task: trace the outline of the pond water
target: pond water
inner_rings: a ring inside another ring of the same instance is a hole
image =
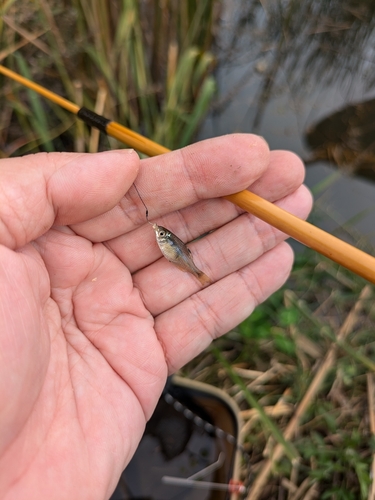
[[[235,132],[252,132],[264,136],[272,149],[287,149],[295,152],[303,158],[307,166],[307,185],[313,189],[316,201],[314,223],[352,243],[363,244],[365,240],[375,244],[375,32],[375,2],[359,0],[355,1],[315,0],[303,1],[229,0],[224,3],[216,50],[218,61],[216,73],[218,84],[218,95],[211,112],[201,128],[199,139]]]

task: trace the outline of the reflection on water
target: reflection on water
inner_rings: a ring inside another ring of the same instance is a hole
[[[218,65],[217,74],[219,93],[211,114],[202,127],[200,138],[238,131],[257,133],[264,136],[272,149],[290,149],[303,157],[312,169],[317,161],[323,160],[335,165],[340,171],[375,177],[375,1],[304,0],[276,1],[267,0],[231,1],[227,0],[222,15],[222,24],[217,43]],[[337,205],[340,212],[340,196],[338,192]],[[350,201],[355,205],[356,199]],[[374,200],[370,205],[374,208]]]
[[[375,74],[373,66],[375,60],[374,46],[375,38],[375,3],[368,1],[333,1],[328,0],[276,2],[252,0],[248,2],[226,2],[226,8],[223,15],[223,24],[218,44],[219,68],[223,70],[230,68],[248,67],[239,84],[248,84],[250,80],[257,80],[257,91],[252,97],[253,114],[252,121],[253,128],[259,126],[267,103],[285,91],[292,93],[294,98],[300,98],[314,86],[326,86],[337,85],[342,88],[344,81],[350,92],[350,86],[360,82],[367,91],[375,85]],[[222,112],[226,102],[230,103],[230,96],[226,96],[218,106]]]

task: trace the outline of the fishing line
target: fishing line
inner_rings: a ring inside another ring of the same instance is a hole
[[[138,195],[140,199],[146,210],[146,219],[148,223],[152,225],[148,218],[148,209],[140,194],[140,193],[134,181],[133,184]]]

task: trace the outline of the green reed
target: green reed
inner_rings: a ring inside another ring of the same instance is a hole
[[[218,0],[175,2],[142,1],[130,0],[107,2],[99,0],[67,0],[63,2],[40,0],[9,0],[1,7],[0,30],[0,51],[1,63],[29,78],[76,102],[78,85],[82,90],[82,104],[94,110],[100,88],[106,95],[103,114],[173,149],[192,141],[215,93],[215,83],[212,73],[216,61],[210,51],[213,39],[212,33],[219,6]],[[7,108],[0,120],[0,155],[5,156],[31,151],[60,149],[71,150],[75,148],[77,128],[68,114],[34,96],[18,85],[1,77],[0,99],[2,103],[1,109]],[[102,138],[99,148],[121,147],[114,141]],[[86,130],[84,137],[86,150],[89,142],[89,134]]]

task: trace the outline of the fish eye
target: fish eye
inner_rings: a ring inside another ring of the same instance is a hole
[[[163,237],[164,235],[165,237],[165,232],[164,231],[160,231],[159,234],[159,236]]]

